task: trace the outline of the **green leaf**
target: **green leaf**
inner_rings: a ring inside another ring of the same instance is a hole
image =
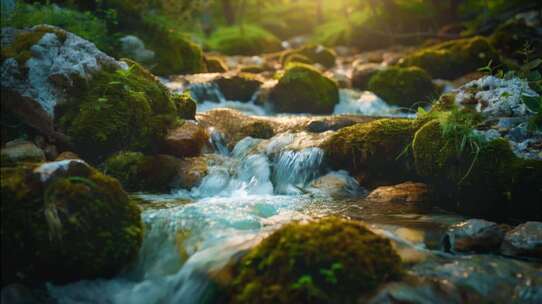
[[[538,81],[542,79],[542,75],[539,71],[535,70],[534,71],[530,71],[527,75],[527,80],[531,82],[536,81]]]
[[[537,58],[525,64],[523,68],[527,70],[533,70],[535,69],[542,64],[542,59],[538,58]]]
[[[534,96],[522,95],[522,100],[523,102],[527,107],[530,111],[537,113],[540,107],[540,105],[542,102],[542,96]]]

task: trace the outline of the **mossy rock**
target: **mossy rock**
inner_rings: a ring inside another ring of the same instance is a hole
[[[431,80],[431,76],[421,68],[415,67],[402,68],[398,67],[392,67],[387,69],[375,72],[368,82],[368,89],[380,97],[386,102],[403,107],[410,107],[418,102],[431,100],[437,95],[437,91]]]
[[[228,75],[218,78],[214,81],[219,87],[224,96],[228,100],[232,100],[244,102],[249,102],[253,96],[258,90],[262,84],[262,81],[258,79],[256,75],[249,73],[239,73],[234,75]]]
[[[490,37],[490,41],[493,47],[499,51],[499,52],[507,57],[522,61],[525,59],[523,54],[519,53],[524,47],[526,43],[529,43],[531,47],[536,53],[530,54],[531,58],[540,58],[542,55],[542,36],[535,27],[528,26],[524,20],[512,20],[499,26]]]
[[[179,179],[179,172],[181,165],[181,160],[169,155],[157,155],[147,156],[138,152],[119,152],[106,160],[103,166],[105,173],[118,179],[127,191],[140,191],[157,193],[170,191],[177,186]]]
[[[336,59],[336,55],[334,51],[328,48],[318,45],[310,45],[294,50],[284,52],[281,57],[281,62],[285,65],[289,62],[316,63],[320,64],[326,68],[332,68],[335,64]],[[308,59],[308,62],[301,61],[301,59],[305,60]]]
[[[245,66],[240,68],[240,72],[245,73],[260,74],[270,69],[268,68],[267,68],[262,65],[248,65],[250,66]]]
[[[207,69],[207,72],[212,73],[221,73],[225,72],[229,69],[228,68],[226,64],[223,59],[223,58],[216,56],[205,56],[205,61]]]
[[[116,179],[107,176],[81,162],[71,161],[63,174],[56,174],[44,181],[36,171],[37,165],[26,164],[8,168],[1,168],[1,195],[2,285],[15,283],[38,284],[47,282],[64,283],[86,279],[106,278],[114,276],[124,269],[137,255],[142,241],[143,227],[138,206],[130,200]]]
[[[64,31],[57,28],[46,26],[34,26],[31,31],[22,31],[17,34],[9,47],[2,47],[1,52],[1,62],[9,58],[14,58],[17,62],[19,67],[24,68],[26,63],[32,56],[30,48],[39,42],[45,34],[52,33],[56,35],[59,41],[63,43],[66,39],[66,34]]]
[[[197,107],[196,101],[192,97],[188,91],[182,94],[176,94],[172,96],[176,105],[178,117],[184,119],[195,120],[195,118]]]
[[[323,75],[316,69],[308,65],[302,64],[290,64],[280,79],[278,83],[272,90],[269,97],[277,112],[300,113],[327,114],[332,113],[335,106],[339,101],[339,93],[337,84],[332,80]]]
[[[263,121],[256,121],[254,122],[249,124],[245,126],[242,130],[244,135],[247,136],[254,137],[252,138],[268,139],[274,136],[275,133],[272,126],[268,123]]]
[[[215,51],[228,55],[258,55],[262,53],[268,53],[278,51],[281,49],[281,43],[274,35],[259,27],[254,25],[245,25],[241,27],[237,26],[233,27],[224,27],[220,28],[213,33],[209,39],[208,43],[210,48]]]
[[[242,258],[237,267],[237,275],[232,285],[231,296],[231,303],[355,303],[359,296],[375,290],[380,284],[400,276],[400,258],[392,247],[390,241],[375,234],[357,222],[329,217],[308,223],[291,223],[284,226],[265,239]]]
[[[95,74],[89,82],[82,82],[81,86],[71,95],[71,100],[57,107],[56,112],[57,123],[64,132],[70,137],[76,153],[91,161],[99,161],[120,150],[148,151],[165,138],[168,129],[177,125],[179,121],[176,103],[170,92],[150,73],[135,63],[128,61],[129,69],[113,71],[105,68]]]
[[[474,145],[469,144],[463,145],[461,137],[444,136],[440,120],[431,120],[416,132],[412,145],[413,154],[417,173],[434,187],[438,202],[444,207],[469,215],[485,216],[500,219],[516,218],[541,220],[542,216],[542,206],[534,202],[542,200],[542,190],[539,185],[542,178],[542,161],[520,159],[514,155],[507,140],[503,138],[493,140],[489,142],[479,142]]]
[[[189,74],[205,72],[206,68],[203,52],[201,48],[186,37],[179,33],[174,32],[154,31],[147,35],[142,35],[146,45],[156,53],[156,61],[150,70],[157,75],[163,76],[179,74]]]
[[[305,56],[301,54],[291,54],[287,56],[285,56],[285,58],[282,62],[283,66],[287,67],[287,66],[291,64],[300,63],[309,65],[313,65],[314,63],[312,60]]]
[[[493,65],[498,64],[499,60],[499,56],[489,42],[487,38],[477,36],[475,37],[449,41],[419,50],[405,57],[400,65],[405,67],[412,66],[417,66],[427,71],[433,78],[448,79],[453,80],[476,70],[487,65],[491,61]]]
[[[333,168],[347,170],[359,179],[361,183],[376,186],[394,184],[411,180],[414,173],[413,163],[410,154],[406,153],[419,124],[414,120],[402,119],[381,119],[367,123],[361,123],[341,129],[329,139],[323,143],[322,147],[325,152],[326,159]]]

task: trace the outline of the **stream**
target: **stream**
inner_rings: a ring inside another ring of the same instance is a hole
[[[331,215],[338,215],[362,220],[374,231],[391,239],[403,260],[406,273],[417,279],[387,284],[370,303],[395,303],[403,301],[410,303],[455,303],[476,302],[482,298],[487,302],[502,303],[542,303],[542,265],[527,261],[516,260],[493,255],[451,255],[440,250],[440,239],[448,226],[460,222],[466,218],[438,210],[427,210],[384,203],[377,206],[363,199],[367,193],[346,171],[331,171],[323,160],[323,151],[313,145],[291,150],[291,142],[304,139],[307,133],[279,133],[269,140],[246,138],[239,141],[232,150],[223,144],[220,133],[210,138],[216,150],[208,155],[208,174],[197,187],[189,190],[182,189],[162,194],[133,194],[144,201],[142,216],[146,228],[143,244],[136,262],[122,274],[114,278],[78,282],[64,286],[48,285],[48,292],[61,304],[82,303],[146,303],[213,303],[213,285],[208,274],[216,273],[234,257],[252,246],[285,223]],[[371,93],[341,89],[341,99],[333,114],[349,114],[408,117],[413,115],[399,112]],[[273,111],[252,101],[248,103],[226,100],[216,87],[206,84],[198,84],[197,95],[215,97],[199,99],[198,111],[203,112],[216,108],[229,107],[250,115],[276,116]],[[179,90],[183,87],[175,83],[167,83],[172,90]]]

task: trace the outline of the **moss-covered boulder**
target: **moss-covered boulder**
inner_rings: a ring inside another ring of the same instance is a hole
[[[113,276],[125,268],[136,256],[142,241],[143,229],[138,206],[131,201],[116,179],[104,175],[79,160],[67,160],[39,165],[28,164],[1,168],[1,201],[2,285],[19,282],[27,284],[35,284],[47,282],[64,283],[79,280]]]
[[[38,147],[33,143],[22,139],[18,139],[6,143],[5,147],[0,150],[0,159],[2,166],[7,165],[11,165],[20,162],[41,162],[45,161],[46,157],[44,151]]]
[[[155,52],[155,61],[150,66],[152,72],[158,75],[188,74],[206,72],[206,67],[203,53],[201,48],[180,33],[163,31],[151,31],[147,36],[143,36],[143,39],[151,50]]]
[[[166,192],[179,186],[180,173],[182,161],[172,156],[166,155],[157,155],[147,156],[138,152],[119,152],[106,160],[103,167],[105,173],[118,179],[126,190],[131,191],[158,192]]]
[[[135,63],[128,61],[129,69],[112,70],[104,69],[95,74],[90,81],[82,83],[80,88],[70,96],[71,101],[67,103],[57,107],[57,123],[66,134],[70,136],[76,152],[86,159],[95,160],[105,159],[109,155],[121,150],[147,151],[151,150],[164,139],[168,129],[179,123],[178,110],[175,100],[167,89],[151,74]]]
[[[229,69],[228,68],[222,57],[217,56],[205,56],[205,63],[207,68],[207,72],[212,73],[221,73],[225,72]]]
[[[455,79],[467,74],[487,65],[491,60],[493,64],[499,63],[499,56],[486,38],[478,36],[474,37],[456,40],[446,42],[418,50],[406,56],[401,63],[402,66],[417,66],[427,71],[433,78],[448,79]]]
[[[387,102],[396,105],[404,107],[409,107],[418,102],[432,100],[438,92],[432,82],[430,75],[422,69],[417,67],[402,68],[398,67],[392,67],[381,71],[377,71],[370,79],[368,83],[368,90],[373,92]]]
[[[293,223],[285,225],[263,241],[242,258],[237,267],[237,275],[232,285],[230,303],[355,303],[359,296],[374,290],[382,283],[398,277],[400,273],[400,259],[388,240],[376,235],[359,223],[332,217],[308,223]]]
[[[275,87],[271,91],[269,97],[277,112],[326,114],[331,113],[339,100],[338,86],[334,81],[321,74],[318,70],[310,66],[302,64],[291,64],[286,70]]]
[[[177,109],[177,114],[179,118],[183,119],[194,120],[195,118],[197,107],[196,101],[194,100],[189,92],[185,92],[182,94],[174,94],[173,99]]]
[[[225,98],[228,100],[233,100],[237,101],[246,102],[250,101],[254,95],[263,83],[256,75],[249,73],[238,73],[236,74],[226,75],[218,78],[213,82],[217,84]]]
[[[416,132],[412,145],[412,149],[417,173],[424,178],[434,187],[438,202],[445,207],[470,215],[479,215],[497,218],[505,218],[542,219],[542,205],[535,203],[542,200],[542,190],[539,185],[542,178],[542,161],[521,159],[512,152],[509,142],[505,138],[500,138],[489,141],[478,139],[458,129],[462,128],[460,120],[452,125],[448,122],[435,119],[428,122]]]
[[[409,146],[418,127],[418,123],[412,120],[404,119],[382,119],[365,123],[361,123],[341,129],[330,138],[323,143],[322,147],[325,152],[325,157],[331,166],[337,169],[344,169],[356,176],[361,183],[373,186],[394,184],[412,179],[414,173],[412,160],[408,152]]]
[[[274,35],[259,27],[254,25],[242,25],[244,26],[226,27],[220,28],[214,32],[212,34],[208,41],[209,47],[213,50],[228,55],[257,55],[263,53],[275,52],[281,49],[281,43]]]
[[[493,47],[499,51],[499,52],[507,57],[522,61],[526,59],[524,54],[521,53],[527,43],[534,53],[530,54],[531,58],[540,58],[542,55],[542,34],[535,28],[537,27],[527,25],[526,21],[522,19],[513,19],[500,25],[490,37],[490,41]]]
[[[335,64],[336,59],[336,55],[334,51],[328,48],[324,47],[320,45],[310,45],[297,49],[289,51],[285,51],[281,56],[281,61],[284,65],[290,62],[303,62],[298,58],[307,58],[310,63],[317,63],[327,68],[332,68]]]

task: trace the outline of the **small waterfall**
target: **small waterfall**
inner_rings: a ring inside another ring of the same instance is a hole
[[[312,180],[320,175],[324,153],[322,149],[313,147],[314,148],[307,148],[300,151],[293,151],[289,150],[281,152],[275,162],[273,178],[277,189],[276,191],[281,194],[298,194],[303,192],[300,189],[306,186]]]
[[[210,143],[216,152],[221,155],[225,156],[229,156],[230,154],[229,150],[226,144],[223,136],[222,133],[215,129],[215,128],[212,127],[208,129],[210,135],[209,140]]]
[[[373,93],[368,91],[361,92],[345,89],[340,89],[340,102],[335,106],[333,114],[355,114],[371,116],[405,117],[415,117],[415,114],[403,113],[399,107],[391,105],[389,105]]]
[[[190,92],[193,98],[199,103],[209,102],[220,103],[225,103],[226,99],[217,84],[213,82],[197,82],[189,84],[187,88]]]

